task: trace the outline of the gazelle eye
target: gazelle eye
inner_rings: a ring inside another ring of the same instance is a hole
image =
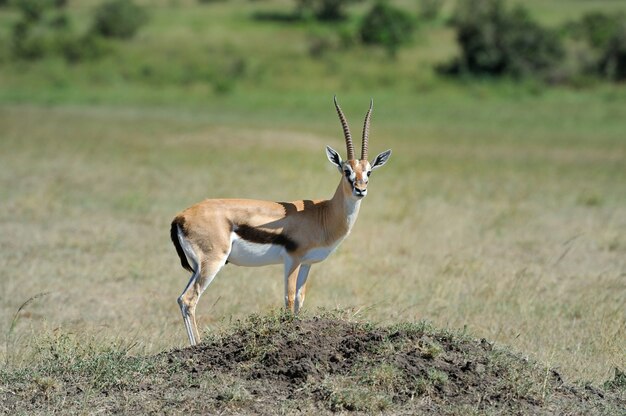
[[[367,174],[368,178],[371,174],[371,171],[368,171]]]
[[[349,170],[346,170],[344,171],[346,176],[349,177],[351,173],[350,172]]]

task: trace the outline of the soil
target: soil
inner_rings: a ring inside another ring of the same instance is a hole
[[[202,414],[326,414],[334,413],[439,414],[572,414],[626,414],[626,397],[623,380],[615,380],[604,388],[567,384],[556,371],[495,347],[487,340],[476,340],[461,334],[436,330],[424,324],[400,325],[385,328],[342,320],[335,317],[316,317],[302,320],[282,315],[269,318],[253,317],[222,336],[215,336],[198,346],[165,352],[153,357],[127,357],[123,359],[144,363],[128,377],[121,376],[112,383],[97,386],[88,374],[68,379],[50,395],[42,394],[39,387],[14,388],[11,395],[0,390],[0,409],[10,413],[88,412],[157,414],[198,412]]]

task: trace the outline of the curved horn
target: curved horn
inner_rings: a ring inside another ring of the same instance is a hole
[[[347,150],[347,160],[354,160],[354,149],[352,141],[351,135],[348,124],[344,115],[342,111],[337,102],[336,94],[334,97],[334,102],[338,116],[342,125],[343,130],[345,138]]]
[[[370,122],[371,118],[371,114],[373,107],[373,99],[370,99],[370,106],[366,115],[365,118],[362,137],[362,141],[361,160],[368,160],[368,141]]]

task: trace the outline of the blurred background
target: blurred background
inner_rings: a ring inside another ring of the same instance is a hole
[[[355,230],[332,257],[311,269],[306,309],[346,307],[358,318],[383,323],[428,319],[439,326],[466,330],[556,367],[570,379],[601,383],[626,364],[626,4],[618,0],[387,0],[0,0],[0,340],[0,357],[5,365],[18,365],[34,358],[40,337],[61,331],[104,342],[123,340],[148,353],[188,344],[176,300],[188,279],[169,240],[169,223],[178,211],[204,198],[241,197],[282,201],[331,197],[340,178],[324,156],[325,144],[344,152],[343,135],[331,101],[336,93],[357,138],[371,97],[375,100],[369,153],[394,149],[390,164],[375,172]],[[198,306],[199,325],[209,331],[253,312],[262,313],[282,305],[282,267],[249,268],[224,267]]]

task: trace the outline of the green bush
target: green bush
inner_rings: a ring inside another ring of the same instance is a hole
[[[603,52],[600,62],[600,69],[602,74],[609,79],[616,81],[622,81],[626,80],[626,22],[622,22],[622,23],[612,36],[608,40]]]
[[[102,38],[89,33],[81,37],[71,36],[63,39],[59,46],[59,52],[64,57],[67,62],[74,63],[81,61],[98,59],[109,51],[109,47],[106,42]]]
[[[93,36],[78,36],[68,27],[58,28],[47,22],[28,23],[21,21],[13,27],[13,37],[12,50],[15,58],[26,60],[35,60],[51,56],[61,56],[69,62],[75,62],[88,59],[93,59],[102,55],[105,50],[101,40]]]
[[[105,49],[102,41],[91,35],[79,36],[74,29],[68,16],[63,9],[67,0],[20,0],[18,7],[22,17],[13,25],[11,49],[14,58],[25,60],[36,60],[51,56],[61,56],[69,62],[75,62],[86,59],[92,59],[101,55]]]
[[[47,55],[54,55],[61,46],[63,39],[67,38],[71,30],[69,18],[62,9],[66,3],[58,0],[22,0],[13,2],[22,17],[14,25],[12,31],[12,41],[11,45],[13,56],[19,59],[33,60],[42,58]]]
[[[365,16],[361,23],[359,31],[361,39],[365,44],[372,44],[384,46],[391,55],[395,55],[400,46],[410,41],[415,27],[415,21],[412,16],[403,10],[395,7],[383,1],[377,1]]]
[[[419,13],[420,17],[426,20],[431,20],[436,19],[439,15],[441,11],[443,4],[443,0],[419,0]]]
[[[51,52],[55,43],[50,31],[44,25],[31,23],[27,21],[19,21],[13,26],[12,48],[12,52],[15,57],[20,59],[31,60],[40,59]]]
[[[619,81],[626,79],[626,16],[622,14],[607,14],[599,12],[593,12],[585,15],[578,21],[567,24],[566,31],[572,38],[586,44],[593,62],[587,65],[595,75],[612,80]]]
[[[54,7],[61,8],[65,6],[65,2],[54,0],[14,0],[10,3],[18,9],[22,16],[23,20],[34,21],[41,20],[45,13]]]
[[[624,20],[624,16],[620,14],[607,14],[600,12],[591,12],[584,15],[579,21],[571,22],[566,25],[566,32],[575,39],[586,41],[592,48],[602,49],[606,47],[611,39],[615,34]]]
[[[524,77],[529,75],[542,77],[557,67],[564,54],[564,48],[561,40],[556,32],[546,29],[534,21],[526,10],[520,6],[508,10],[502,0],[468,0],[460,3],[452,22],[457,32],[457,41],[461,50],[461,55],[449,64],[441,68],[444,73],[457,74],[467,73],[479,75]]]
[[[127,39],[131,38],[135,35],[139,28],[147,22],[147,14],[144,9],[136,4],[131,0],[111,0],[100,5],[95,12],[94,22],[92,28],[92,32],[105,37]]]
[[[362,0],[296,0],[298,10],[298,14],[306,16],[311,15],[315,17],[316,19],[326,21],[340,20],[346,18],[345,8],[348,4],[357,2]]]

